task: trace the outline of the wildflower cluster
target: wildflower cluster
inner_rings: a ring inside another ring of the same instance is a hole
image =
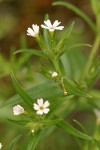
[[[38,111],[37,112],[37,114],[41,115],[46,114],[51,110],[48,108],[49,106],[50,105],[48,101],[45,101],[43,104],[43,99],[41,98],[39,99],[37,99],[37,105],[35,102],[33,105],[34,110]],[[19,115],[24,113],[25,112],[23,107],[19,105],[17,105],[13,107],[13,111],[14,115]]]
[[[38,42],[41,49],[43,53],[42,55],[47,57],[45,58],[47,58],[50,63],[51,61],[51,69],[54,71],[49,70],[49,72],[45,67],[45,65],[41,67],[40,71],[44,75],[48,78],[50,78],[58,82],[60,82],[62,74],[60,68],[59,63],[60,57],[64,52],[64,47],[66,39],[65,37],[63,38],[58,42],[54,32],[56,30],[63,30],[64,28],[64,26],[59,26],[61,22],[60,22],[57,20],[55,20],[53,24],[52,24],[50,20],[49,19],[45,21],[44,20],[44,24],[41,24],[41,28],[46,29],[44,30],[49,30],[45,32],[46,37],[41,36],[40,32],[39,31],[39,27],[38,25],[34,25],[33,23],[32,28],[28,28],[27,33],[27,35],[35,37],[37,42]],[[61,87],[64,89],[64,94],[65,92],[66,91],[64,86]],[[71,26],[72,26],[71,28],[73,27],[73,23]],[[67,31],[68,32],[71,30]]]
[[[47,63],[41,63],[40,72],[41,73],[51,81],[47,83],[34,88],[29,91],[24,91],[21,87],[13,73],[13,71],[11,75],[13,83],[18,93],[23,101],[23,103],[24,107],[23,107],[19,104],[13,107],[13,114],[17,116],[23,114],[23,115],[18,117],[19,120],[15,121],[17,120],[11,121],[13,122],[21,125],[25,124],[25,126],[30,128],[31,130],[31,134],[35,134],[32,140],[30,141],[34,142],[29,145],[29,149],[33,149],[33,145],[37,144],[41,134],[42,129],[54,125],[63,129],[74,136],[89,140],[92,140],[92,137],[89,136],[76,129],[69,124],[62,118],[61,117],[65,110],[69,109],[69,104],[72,105],[72,102],[69,101],[68,100],[73,98],[74,101],[74,96],[76,97],[80,97],[91,98],[90,94],[85,93],[83,89],[79,86],[77,82],[74,82],[68,78],[67,74],[64,70],[64,66],[61,57],[66,51],[71,49],[71,47],[67,47],[66,44],[73,28],[74,24],[73,22],[68,28],[67,28],[62,37],[62,38],[58,39],[56,35],[56,30],[63,30],[65,26],[59,26],[61,22],[57,20],[52,24],[50,20],[48,19],[43,23],[45,24],[41,24],[41,28],[43,28],[43,36],[40,32],[40,28],[37,24],[33,24],[32,27],[27,29],[27,35],[30,36],[35,37],[35,38],[39,45],[41,49],[41,51],[32,49],[31,51],[28,48],[27,52],[31,52],[33,54],[38,56],[46,60]],[[64,109],[60,109],[60,105],[64,107]],[[45,102],[43,98],[44,98],[49,99],[49,102],[47,99]],[[38,100],[36,102],[33,97]],[[21,49],[21,52],[25,52],[24,50],[22,51]],[[39,99],[38,97],[44,97]],[[77,47],[75,44],[75,48]],[[73,44],[72,47],[74,46]],[[24,119],[24,124],[23,122]],[[68,105],[67,104],[68,101]]]
[[[62,22],[58,22],[58,20],[57,20],[52,24],[54,25],[52,25],[50,20],[46,20],[48,21],[44,21],[44,23],[45,25],[42,24],[41,27],[45,29],[47,29],[51,32],[54,32],[56,30],[61,30],[65,27],[64,26],[60,26],[58,25]],[[27,34],[27,35],[35,37],[37,37],[39,33],[39,26],[38,25],[34,25],[33,23],[32,28],[33,29],[29,28],[28,27]]]

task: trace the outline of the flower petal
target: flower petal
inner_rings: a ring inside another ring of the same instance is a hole
[[[64,26],[59,26],[54,28],[57,30],[63,30]]]
[[[45,108],[49,106],[51,104],[47,101],[45,101],[44,106],[43,104],[44,108]]]
[[[35,106],[33,107],[35,110],[39,110],[39,106],[38,105],[34,103],[33,105]]]
[[[51,110],[48,108],[46,108],[42,111],[46,114]]]
[[[30,28],[28,28],[27,32],[31,34],[34,34],[34,31]]]
[[[58,75],[58,73],[56,72],[52,72],[52,77],[57,77]]]
[[[47,25],[47,27],[51,28],[52,26],[51,21],[49,20],[43,22]]]
[[[33,24],[32,27],[35,33],[39,33],[39,26]]]
[[[37,102],[39,106],[43,106],[43,99],[41,98],[37,100]]]
[[[55,29],[54,28],[50,28],[49,30],[50,32],[54,32]]]
[[[2,143],[0,143],[0,150],[2,147]]]
[[[54,28],[58,26],[61,22],[57,22],[59,21],[57,19],[53,24],[53,26]]]
[[[13,111],[14,115],[19,115],[23,113],[24,113],[24,108],[21,106],[19,105],[17,105],[13,107]]]
[[[50,29],[48,27],[42,24],[41,27],[46,29]]]
[[[38,110],[37,113],[38,114],[43,115],[43,111],[42,110]]]

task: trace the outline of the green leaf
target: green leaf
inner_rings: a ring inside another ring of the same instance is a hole
[[[87,140],[93,140],[92,137],[89,136],[85,134],[80,131],[79,131],[73,127],[68,123],[63,120],[59,122],[57,126],[63,129],[64,129],[64,131],[68,132],[70,134],[79,138],[81,138]]]
[[[52,51],[51,50],[52,47],[51,44],[50,32],[46,29],[44,27],[43,32],[43,34],[44,40],[48,48],[48,50]],[[45,21],[49,19],[49,17],[47,13],[45,16],[45,20],[44,18]]]
[[[19,135],[15,138],[14,138],[8,147],[7,150],[14,150],[14,147],[17,142],[18,142],[22,135]]]
[[[24,126],[25,125],[31,121],[28,119],[18,119],[20,120],[16,119],[18,120],[12,119],[7,119],[8,121],[15,124]]]
[[[60,99],[56,99],[58,100],[52,103],[54,104],[51,105],[49,114],[46,116],[50,116],[54,115],[54,113],[62,107],[62,104],[71,99],[75,96],[71,95],[69,96],[67,96],[63,98]]]
[[[34,102],[33,98],[28,95],[27,92],[24,91],[19,84],[16,79],[12,71],[11,72],[11,77],[14,85],[16,89],[16,90],[23,100],[27,107],[28,108],[32,109],[33,102]]]
[[[61,61],[62,62],[66,75],[67,76],[71,78],[69,79],[76,81],[76,82],[80,82],[80,79],[83,73],[84,67],[86,65],[87,59],[86,55],[83,53],[83,51],[78,48],[77,49],[73,48],[75,49],[71,49],[71,51],[67,52],[63,55],[62,54]],[[67,49],[67,44],[65,48]],[[70,45],[72,45],[71,43]]]
[[[58,124],[62,119],[55,119],[53,120],[44,120],[43,124],[46,128],[47,127]]]
[[[76,87],[72,81],[68,79],[65,79],[64,82],[65,87],[68,93],[68,94],[80,96],[91,98],[93,97],[90,95],[89,95]]]
[[[62,38],[59,42],[56,47],[56,52],[58,52],[58,57],[63,54],[63,51],[65,44],[66,41],[70,35],[72,30],[74,26],[74,23],[76,22],[72,22],[72,23],[67,29],[64,34]]]
[[[58,1],[53,3],[54,7],[56,5],[64,6],[69,9],[73,11],[78,15],[84,19],[91,28],[96,34],[97,30],[96,32],[96,26],[95,25],[87,15],[79,9],[73,5],[67,2],[62,1]]]
[[[22,50],[18,50],[14,52],[14,54],[21,53],[28,53],[42,57],[45,57],[42,51],[33,49],[20,49]]]
[[[73,121],[82,129],[85,134],[86,132],[86,131],[82,124],[78,121],[74,119]]]
[[[93,46],[89,44],[79,43],[80,44],[75,44],[70,46],[68,49],[68,51],[75,48],[80,47],[86,46],[87,47],[91,47]]]
[[[27,149],[28,150],[35,150],[36,147],[40,138],[42,134],[42,131],[40,130],[36,132],[32,134],[31,134],[29,142]]]
[[[64,96],[63,92],[60,88],[59,86],[58,88],[58,84],[55,83],[50,81],[50,82],[43,83],[32,88],[28,90],[24,91],[24,92],[28,93],[28,95],[34,99],[37,99],[42,97],[42,98],[46,99],[50,100],[48,99],[53,100],[51,99],[55,100],[55,97],[62,97]],[[22,97],[18,96],[21,94],[14,96],[9,99],[9,100],[4,103],[4,107],[7,107],[7,105],[9,106],[17,104],[21,102],[22,102],[23,97],[21,96]]]

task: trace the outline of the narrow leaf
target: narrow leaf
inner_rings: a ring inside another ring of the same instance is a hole
[[[73,5],[67,2],[61,1],[56,1],[58,2],[54,2],[53,5],[56,6],[54,5],[59,5],[64,6],[73,11],[78,15],[84,19],[95,33],[96,33],[96,26],[95,25],[87,15],[79,9]]]
[[[36,147],[40,138],[42,134],[42,131],[38,130],[40,131],[38,131],[33,134],[31,134],[31,135],[27,149],[28,150],[35,150]]]
[[[50,82],[43,83],[34,87],[32,87],[32,88],[25,91],[27,94],[28,92],[28,95],[34,99],[41,98],[41,97],[45,99],[55,99],[55,97],[63,97],[64,95],[63,96],[63,92],[58,86],[58,84],[54,84],[56,83],[50,81]],[[21,95],[21,99],[19,95],[16,95],[12,97],[4,103],[4,107],[6,107],[10,105],[10,106],[16,104],[20,103],[20,101],[21,103],[23,98]]]
[[[18,142],[22,135],[18,135],[17,137],[13,139],[13,140],[8,147],[8,149],[6,150],[14,150],[14,147],[17,142]]]
[[[82,129],[85,134],[86,132],[86,131],[82,124],[78,121],[74,119],[73,121]]]
[[[56,119],[52,120],[46,120],[42,123],[46,126],[44,127],[47,127],[58,124],[62,119]]]
[[[70,49],[74,49],[74,48],[86,46],[87,47],[91,47],[93,46],[89,44],[79,43],[80,44],[75,44],[71,46],[70,45],[68,52]]]
[[[41,56],[39,57],[44,57],[44,55],[42,51],[33,49],[20,49],[22,50],[18,50],[14,52],[14,54],[21,53],[30,53],[34,55]]]
[[[24,126],[25,125],[29,122],[31,121],[28,119],[27,120],[23,119],[18,119],[20,120],[16,119],[18,120],[11,119],[7,119],[8,121],[15,124]]]
[[[60,52],[58,54],[62,52],[64,46],[66,41],[71,33],[72,29],[73,29],[74,25],[75,22],[71,22],[73,23],[68,27],[63,36],[63,37],[59,42],[56,48],[56,51]]]
[[[68,93],[69,94],[73,95],[82,96],[90,98],[93,96],[89,95],[86,93],[82,91],[75,86],[71,80],[67,79],[65,80],[64,81],[64,82],[66,89]]]
[[[87,140],[93,140],[92,137],[89,136],[84,133],[83,133],[80,131],[71,126],[71,125],[63,120],[59,122],[57,126],[63,129],[65,129],[63,130],[74,136]]]
[[[43,32],[43,34],[44,40],[49,50],[51,50],[51,43],[50,32],[46,29],[44,27]],[[45,20],[44,18],[45,21],[49,19],[49,17],[47,13],[45,16]]]
[[[16,79],[12,71],[11,72],[11,77],[14,85],[16,89],[16,90],[21,97],[25,103],[27,107],[32,109],[33,101],[34,101],[33,98],[28,95],[27,92],[24,91],[19,84]]]

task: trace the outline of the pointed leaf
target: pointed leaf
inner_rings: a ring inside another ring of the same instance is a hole
[[[14,147],[17,142],[18,142],[22,135],[19,135],[15,138],[14,138],[8,147],[7,150],[14,150]]]
[[[83,133],[80,131],[71,126],[71,125],[63,120],[59,122],[57,126],[63,129],[65,129],[63,130],[74,136],[87,140],[93,140],[92,137],[88,136],[87,134]]]
[[[28,95],[27,92],[24,91],[19,84],[16,79],[12,71],[11,73],[11,77],[14,85],[16,89],[16,90],[21,97],[28,108],[32,109],[33,101],[34,101],[33,98]]]
[[[14,52],[14,54],[21,53],[28,53],[42,57],[45,57],[43,53],[44,52],[39,51],[41,50],[29,49],[20,49],[22,50],[18,50]]]
[[[45,82],[47,83],[43,83],[32,88],[28,90],[27,90],[23,92],[29,93],[27,94],[31,97],[33,97],[33,99],[37,99],[43,97],[41,98],[48,99],[55,99],[55,97],[62,97],[64,96],[63,92],[58,86],[58,85],[53,82]],[[17,104],[21,102],[22,102],[23,97],[21,95],[21,99],[19,96],[21,94],[14,96],[9,99],[9,100],[4,103],[4,107],[8,107],[6,106],[9,105],[7,106]]]
[[[84,92],[79,89],[75,86],[71,80],[67,79],[64,80],[65,87],[68,93],[68,94],[80,96],[91,98],[92,98],[92,96],[87,94],[87,93]]]
[[[68,27],[63,36],[62,39],[61,39],[56,47],[56,50],[58,53],[59,56],[61,52],[62,53],[65,43],[71,33],[72,29],[73,29],[74,25],[75,22],[73,21],[71,25]]]
[[[42,131],[40,130],[32,134],[31,135],[27,149],[28,150],[35,150],[36,147],[42,134]]]
[[[30,120],[28,118],[27,120],[23,119],[18,119],[20,120],[16,119],[18,120],[10,119],[6,119],[12,123],[19,125],[22,125],[23,126],[30,122]]]
[[[64,6],[69,9],[73,11],[78,15],[84,19],[95,33],[98,32],[96,30],[96,26],[95,25],[87,15],[79,9],[73,5],[67,2],[58,1],[53,3],[54,7],[56,5]]]
[[[80,44],[75,44],[70,46],[68,50],[69,52],[70,49],[74,49],[74,48],[86,46],[87,47],[91,47],[93,46],[89,44],[79,43]]]

